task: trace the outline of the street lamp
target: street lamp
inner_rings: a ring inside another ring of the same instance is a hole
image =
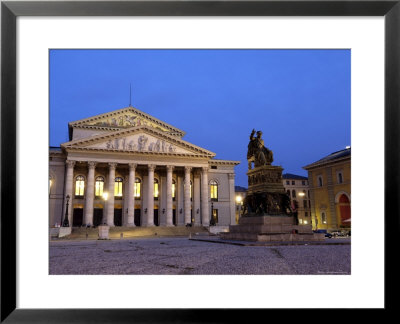
[[[70,197],[68,194],[66,197],[67,202],[66,200],[66,206],[65,217],[63,223],[63,227],[69,227],[68,213],[69,201]]]

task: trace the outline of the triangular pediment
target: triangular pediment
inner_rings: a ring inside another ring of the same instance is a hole
[[[72,141],[60,145],[67,149],[71,149],[103,151],[133,153],[169,154],[184,155],[193,155],[213,157],[215,153],[209,151],[161,131],[146,125],[144,126],[138,126],[112,132]]]
[[[147,126],[169,134],[182,137],[185,133],[181,130],[168,124],[133,107],[125,108],[83,119],[69,123],[69,126],[73,128],[97,128],[106,129],[111,131],[143,126]]]

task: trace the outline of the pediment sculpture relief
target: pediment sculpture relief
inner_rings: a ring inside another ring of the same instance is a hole
[[[136,138],[120,138],[109,140],[106,144],[106,148],[115,150],[132,151],[139,151],[143,152],[145,151],[152,152],[169,153],[173,153],[177,151],[177,147],[163,140],[147,137],[149,136],[141,135]]]

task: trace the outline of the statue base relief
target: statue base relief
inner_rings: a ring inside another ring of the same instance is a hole
[[[222,239],[232,240],[247,241],[273,242],[294,241],[321,241],[325,239],[324,234],[317,233],[313,233],[311,225],[297,225],[294,216],[284,215],[266,215],[262,216],[256,215],[248,215],[239,219],[239,224],[229,226],[229,232],[219,234]]]

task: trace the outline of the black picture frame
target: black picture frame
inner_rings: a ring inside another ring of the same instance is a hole
[[[233,310],[223,309],[206,310],[202,309],[78,309],[16,309],[16,302],[16,208],[17,180],[16,167],[16,29],[16,17],[21,16],[384,16],[385,22],[385,161],[384,183],[385,191],[385,311],[393,310],[396,306],[396,289],[399,283],[397,269],[392,261],[398,253],[394,239],[399,237],[399,214],[400,198],[398,186],[400,177],[399,173],[400,83],[400,0],[360,1],[353,0],[345,1],[325,0],[303,1],[268,0],[252,1],[180,1],[1,1],[1,205],[1,322],[8,323],[136,323],[161,322],[188,323],[237,321],[239,315],[248,316],[251,322],[251,318],[270,316],[273,310],[237,309]],[[219,292],[213,292],[218,296],[224,296]],[[290,319],[292,315],[286,314],[286,319]],[[239,294],[237,298],[245,298]]]

